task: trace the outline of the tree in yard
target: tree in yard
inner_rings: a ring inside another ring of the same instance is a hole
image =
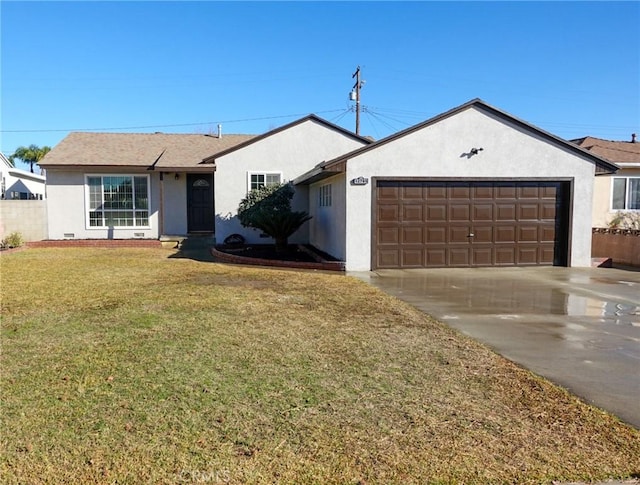
[[[294,190],[290,182],[271,186],[267,186],[252,190],[240,203],[238,211],[238,217],[243,227],[252,227],[260,230],[275,239],[275,248],[277,252],[285,252],[288,244],[288,238],[298,230],[302,224],[312,218],[309,214],[303,211],[292,211],[291,206],[291,200],[294,194]]]
[[[13,154],[8,157],[10,163],[15,166],[15,159],[18,159],[25,163],[30,164],[30,170],[32,174],[34,172],[33,165],[38,163],[51,149],[49,146],[38,147],[36,144],[32,144],[27,147],[21,146],[17,148]]]

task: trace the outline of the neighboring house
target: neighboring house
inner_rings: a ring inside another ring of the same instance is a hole
[[[636,218],[640,223],[640,143],[636,142],[635,133],[629,141],[612,141],[591,137],[586,137],[570,141],[591,152],[616,164],[619,168],[618,172],[597,177],[594,184],[593,213],[592,226],[596,228],[606,228],[618,216],[622,214]]]
[[[311,215],[309,241],[320,249],[346,261],[346,269],[353,271],[388,268],[550,265],[591,266],[591,205],[595,173],[614,173],[618,167],[599,156],[531,125],[476,99],[445,113],[364,147],[324,162],[295,180],[296,185],[308,185]]]
[[[41,200],[45,198],[45,177],[40,175],[16,168],[9,162],[5,155],[0,152],[0,198],[4,200]]]
[[[315,116],[311,115],[262,135],[193,135],[169,134],[71,133],[49,152],[39,164],[47,170],[49,239],[125,239],[134,238],[157,239],[166,236],[197,234],[214,234],[219,243],[231,234],[240,232],[250,243],[265,242],[258,231],[241,227],[235,215],[240,201],[252,188],[290,180],[310,169],[318,163],[363,146],[372,142]],[[295,210],[306,210],[308,202],[306,188],[302,187],[293,202]],[[291,240],[295,242],[307,242],[307,234],[305,226]]]

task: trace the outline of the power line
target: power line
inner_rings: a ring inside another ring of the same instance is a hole
[[[367,110],[366,113],[371,117],[375,119],[382,124],[392,131],[396,131],[397,129],[392,125],[385,120],[379,115],[371,111]]]
[[[42,133],[59,132],[82,131],[99,131],[122,130],[144,129],[167,128],[193,126],[224,123],[233,123],[268,120],[286,118],[306,116],[310,113],[298,113],[294,114],[272,116],[230,120],[211,121],[195,123],[173,124],[136,126],[122,127],[94,128],[53,129],[7,130],[0,130],[0,133]],[[342,111],[344,109],[334,109],[315,112],[315,114],[321,114]]]
[[[351,112],[351,109],[345,109],[343,112],[333,118],[328,121],[331,121],[332,123],[336,123],[343,119],[345,116]]]

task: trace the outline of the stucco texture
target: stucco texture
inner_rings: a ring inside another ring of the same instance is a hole
[[[375,178],[400,178],[404,177],[483,180],[514,179],[549,179],[570,181],[572,185],[571,213],[569,235],[570,266],[589,266],[591,259],[591,217],[592,205],[578,202],[592,200],[595,167],[592,161],[535,132],[480,108],[473,106],[467,109],[389,142],[375,147],[349,159],[346,170],[346,221],[345,225],[346,269],[350,271],[366,271],[371,268],[372,208],[372,194],[375,187]],[[347,182],[357,177],[366,177],[370,181],[367,186],[351,185]],[[477,155],[469,156],[471,148],[483,148]]]
[[[260,238],[259,231],[242,227],[237,218],[237,210],[240,202],[246,195],[249,189],[249,174],[265,172],[272,173],[280,173],[283,182],[292,180],[322,162],[363,146],[364,142],[313,120],[309,120],[277,133],[216,159],[215,194],[216,240],[222,242],[228,235],[236,233],[242,234],[249,243],[267,243],[272,240]],[[309,198],[306,186],[297,186],[292,206],[294,210],[309,211]],[[289,241],[294,242],[309,242],[309,226],[307,222]]]

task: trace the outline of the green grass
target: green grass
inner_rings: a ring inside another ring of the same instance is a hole
[[[626,477],[640,474],[640,432],[510,362],[403,303],[353,278],[336,275],[235,267],[175,258],[166,250],[104,249],[32,249],[1,256],[2,328],[0,431],[0,483],[158,484],[193,483],[539,483]]]

